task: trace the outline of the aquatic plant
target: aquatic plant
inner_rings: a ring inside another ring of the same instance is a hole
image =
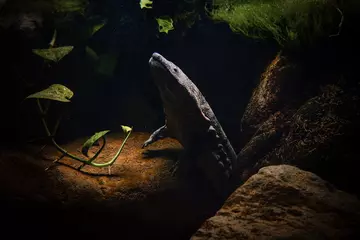
[[[169,31],[174,29],[173,22],[173,21],[170,17],[166,16],[158,18],[156,18],[157,24],[158,22],[158,26],[159,32],[161,32],[168,33]]]
[[[74,47],[72,46],[68,46],[54,47],[55,45],[57,34],[57,32],[55,28],[51,41],[49,43],[49,48],[43,49],[32,49],[32,52],[37,55],[41,57],[47,61],[58,62],[72,51]]]
[[[213,20],[227,22],[234,32],[240,32],[245,35],[254,38],[272,38],[282,45],[290,43],[311,43],[320,37],[335,35],[334,31],[342,27],[343,18],[343,14],[339,6],[335,4],[335,1],[325,0],[214,0],[214,8],[210,11],[210,15]]]
[[[93,24],[90,29],[91,32],[90,33],[91,37],[92,36],[102,28],[105,26],[106,22],[107,21],[101,21],[101,22]]]
[[[147,0],[140,0],[140,9],[149,9],[152,13],[157,23],[158,28],[158,32],[168,34],[170,30],[175,30],[175,24],[176,26],[176,30],[182,31],[192,27],[196,20],[200,19],[200,12],[204,12],[204,2],[201,0],[179,1],[157,2],[156,7],[153,7],[153,1]]]
[[[56,101],[65,103],[69,103],[74,94],[70,89],[63,85],[59,84],[52,84],[48,88],[30,95],[24,99],[36,99],[39,112],[40,112],[42,124],[45,130],[47,136],[55,147],[62,153],[61,157],[54,161],[54,164],[65,156],[69,157],[72,159],[79,161],[83,164],[78,168],[79,170],[86,165],[89,165],[97,167],[102,167],[111,166],[116,160],[120,154],[127,140],[131,133],[132,128],[125,126],[121,126],[123,131],[126,135],[124,140],[118,151],[112,159],[105,163],[98,163],[94,162],[106,145],[106,139],[105,135],[110,131],[106,130],[96,133],[85,142],[82,147],[82,154],[88,157],[88,150],[101,139],[103,140],[103,144],[97,152],[89,159],[84,159],[76,156],[63,149],[55,140],[55,135],[60,123],[61,117],[58,118],[53,130],[51,133],[46,120],[46,116],[49,110],[50,102],[47,102],[46,107],[41,104],[40,99],[51,101]],[[73,50],[73,46],[54,47],[56,42],[57,32],[56,29],[47,49],[32,49],[33,53],[38,55],[46,61],[51,61],[57,63]],[[89,54],[96,60],[105,60],[100,62],[98,71],[104,74],[112,73],[116,65],[116,61],[114,61],[114,57],[110,56],[110,61],[108,55],[99,57],[97,55],[91,48],[87,46],[85,51]],[[100,22],[102,23],[93,25],[89,32],[91,36],[97,32],[101,28],[105,25],[105,22]]]
[[[173,21],[173,20],[171,17],[167,16],[161,16],[163,17],[158,17],[154,19],[157,21],[158,26],[158,30],[159,32],[163,32],[167,34],[170,30],[174,30]],[[153,2],[150,0],[140,0],[140,7],[141,9],[145,8],[150,9],[154,8],[152,6]]]
[[[92,60],[95,65],[96,72],[102,75],[108,76],[112,76],[116,66],[117,62],[117,55],[113,53],[109,53],[98,55],[93,49],[86,45],[85,50],[88,57]],[[57,30],[55,29],[51,40],[48,48],[40,49],[32,49],[33,53],[43,58],[47,62],[53,62],[57,63],[67,55],[74,49],[74,46],[62,46],[56,47]],[[108,21],[100,19],[95,19],[89,18],[87,24],[84,29],[80,34],[83,41],[84,42],[93,36],[97,32],[104,27],[107,22]]]
[[[56,149],[62,153],[62,156],[54,161],[53,163],[57,162],[65,156],[83,163],[78,169],[79,170],[85,166],[85,165],[89,165],[97,167],[102,167],[111,166],[116,160],[120,154],[131,133],[132,128],[127,126],[121,126],[123,132],[126,136],[122,144],[119,149],[115,155],[112,159],[105,163],[99,163],[93,162],[99,155],[102,151],[106,144],[106,139],[105,135],[110,131],[108,130],[102,131],[96,133],[87,140],[83,145],[81,150],[82,154],[88,157],[88,150],[96,143],[101,139],[103,140],[103,144],[97,152],[89,159],[84,159],[74,155],[70,153],[61,147],[55,140],[55,135],[59,126],[61,118],[59,116],[52,132],[50,130],[46,118],[49,109],[50,103],[47,104],[45,108],[41,103],[39,99],[43,99],[52,101],[56,101],[64,103],[68,103],[74,94],[70,89],[63,85],[59,84],[54,84],[45,89],[35,93],[28,96],[24,99],[36,99],[37,103],[38,109],[40,113],[42,124],[45,130],[47,137],[50,138],[51,142],[56,148]]]
[[[40,56],[45,59],[51,61],[56,62],[60,61],[63,57],[70,53],[73,49],[73,46],[64,46],[62,47],[53,48],[43,49],[34,49],[32,50],[35,54]]]
[[[152,7],[152,5],[153,1],[149,0],[140,0],[140,7],[141,9],[146,8],[147,8],[151,9]]]

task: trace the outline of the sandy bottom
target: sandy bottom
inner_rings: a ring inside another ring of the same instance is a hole
[[[207,204],[208,200],[197,189],[185,188],[178,184],[176,178],[172,176],[170,171],[181,151],[181,145],[174,139],[165,139],[157,142],[145,149],[141,149],[142,143],[148,138],[150,134],[133,132],[116,162],[110,167],[99,168],[91,166],[85,166],[81,171],[77,170],[81,163],[65,157],[54,164],[54,160],[58,159],[61,155],[52,145],[47,146],[40,151],[41,145],[31,145],[18,149],[6,149],[1,151],[0,160],[0,186],[5,212],[2,219],[7,219],[3,229],[15,238],[19,237],[34,237],[38,239],[61,239],[70,237],[86,239],[95,239],[107,237],[122,239],[188,239],[204,220],[214,213]],[[106,145],[96,162],[107,162],[115,155],[124,138],[123,134],[108,134]],[[61,146],[72,154],[85,158],[81,153],[81,147],[87,138],[82,138]],[[89,157],[95,153],[99,146],[89,149]]]

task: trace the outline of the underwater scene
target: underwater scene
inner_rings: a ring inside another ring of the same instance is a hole
[[[159,240],[324,239],[360,239],[360,188],[358,175],[360,123],[360,47],[357,35],[360,31],[360,0],[0,0],[1,116],[0,171],[1,239],[117,239],[122,240],[155,239]]]

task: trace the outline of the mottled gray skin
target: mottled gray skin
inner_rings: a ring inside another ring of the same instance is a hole
[[[232,175],[236,160],[236,155],[228,139],[211,108],[202,94],[197,87],[186,75],[180,68],[157,53],[153,53],[149,61],[151,72],[154,80],[159,90],[163,104],[165,116],[165,125],[156,130],[143,145],[143,148],[158,140],[167,137],[172,137],[178,140],[183,147],[187,158],[189,160],[188,167],[197,167],[203,173],[214,188],[217,194],[226,197],[230,193],[232,184]]]

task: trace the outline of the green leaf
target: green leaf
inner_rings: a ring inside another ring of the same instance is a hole
[[[96,133],[91,137],[83,144],[81,152],[83,152],[81,153],[87,157],[88,157],[88,151],[94,144],[98,142],[98,140],[110,131],[111,130],[106,130],[104,131],[98,132]]]
[[[104,75],[108,76],[112,76],[114,71],[117,64],[117,55],[113,54],[104,54],[99,57],[98,65],[96,68],[97,72]]]
[[[151,9],[152,7],[152,5],[153,1],[149,0],[140,0],[140,7],[141,9],[146,8]]]
[[[99,58],[99,57],[95,51],[91,48],[87,46],[86,45],[85,51],[89,58],[90,57],[93,61],[97,61]]]
[[[162,17],[160,18],[156,18],[156,20],[158,24],[159,33],[160,32],[165,32],[167,35],[169,31],[174,29],[173,22],[173,20],[169,17]]]
[[[127,126],[121,125],[122,129],[125,134],[130,133],[128,132],[132,131],[132,128]]]
[[[103,27],[105,27],[103,26],[107,23],[104,21],[103,22],[93,25],[91,31],[91,35],[93,35]]]
[[[25,99],[34,98],[40,98],[58,101],[63,102],[70,102],[70,100],[73,96],[74,95],[72,91],[70,89],[63,85],[59,84],[53,84],[46,89],[36,93],[30,95]]]
[[[68,54],[73,50],[73,46],[65,46],[61,47],[45,49],[33,49],[32,52],[47,60],[54,61],[52,62],[57,62],[61,60],[62,58]]]
[[[52,0],[54,1],[53,4],[55,11],[56,12],[77,12],[84,13],[87,6],[88,6],[89,2],[86,0]]]

